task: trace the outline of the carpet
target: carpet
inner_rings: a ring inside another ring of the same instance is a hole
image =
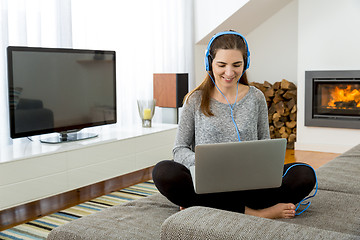
[[[142,183],[117,191],[113,192],[107,195],[101,196],[84,203],[75,206],[49,215],[14,227],[0,232],[0,239],[3,240],[15,239],[24,240],[32,240],[45,239],[51,230],[56,227],[67,223],[71,221],[94,213],[110,207],[151,195],[158,192],[153,182],[149,181]]]

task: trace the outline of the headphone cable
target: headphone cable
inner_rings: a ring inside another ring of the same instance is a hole
[[[207,73],[211,79],[218,91],[220,92],[227,102],[230,109],[230,110],[232,121],[235,127],[237,134],[239,142],[241,142],[241,140],[239,130],[237,125],[235,121],[233,113],[235,105],[237,101],[238,93],[238,89],[239,81],[244,73],[244,70],[240,77],[238,81],[237,82],[237,88],[235,101],[233,105],[231,104],[230,103],[226,97],[222,92],[218,86],[216,84],[210,73],[207,70]]]
[[[301,166],[301,165],[310,167],[313,171],[315,176],[316,184],[315,191],[313,195],[303,198],[298,204],[295,210],[295,213],[299,208],[301,206],[307,206],[300,212],[295,214],[296,216],[300,215],[304,212],[310,207],[311,203],[311,201],[303,202],[311,198],[315,197],[316,193],[317,195],[318,187],[318,183],[316,173],[314,169],[314,168],[307,164],[301,163],[296,163],[288,168],[285,172],[282,177],[284,178],[290,169],[295,166]]]

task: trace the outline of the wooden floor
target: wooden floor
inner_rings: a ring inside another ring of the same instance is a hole
[[[315,169],[316,169],[326,163],[338,156],[341,154],[335,153],[329,153],[321,152],[309,151],[297,150],[287,149],[285,159],[285,164],[288,163],[299,162],[306,163],[313,167]]]

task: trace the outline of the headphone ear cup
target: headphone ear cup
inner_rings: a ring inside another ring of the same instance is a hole
[[[243,71],[246,71],[249,67],[249,56],[247,56],[245,60],[245,63]]]
[[[250,57],[251,56],[247,55],[246,64],[246,69],[245,69],[246,71],[249,67],[250,63]]]
[[[205,62],[205,67],[206,71],[211,71],[212,67],[211,66],[212,62],[212,58],[211,57],[208,53],[208,51],[205,55],[205,60],[204,58]]]
[[[207,71],[212,71],[212,59],[210,55],[207,57],[208,66],[207,67]]]
[[[205,67],[206,71],[209,71],[209,63],[208,58],[206,55],[204,59],[205,65]]]

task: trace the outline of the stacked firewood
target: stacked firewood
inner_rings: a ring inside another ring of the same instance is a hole
[[[261,90],[265,96],[268,106],[268,113],[270,133],[271,138],[286,138],[288,142],[287,147],[293,150],[294,146],[294,142],[296,141],[296,126],[297,104],[297,88],[295,84],[284,79],[280,82],[272,84],[266,81],[263,83],[252,82],[250,85],[254,86]]]

